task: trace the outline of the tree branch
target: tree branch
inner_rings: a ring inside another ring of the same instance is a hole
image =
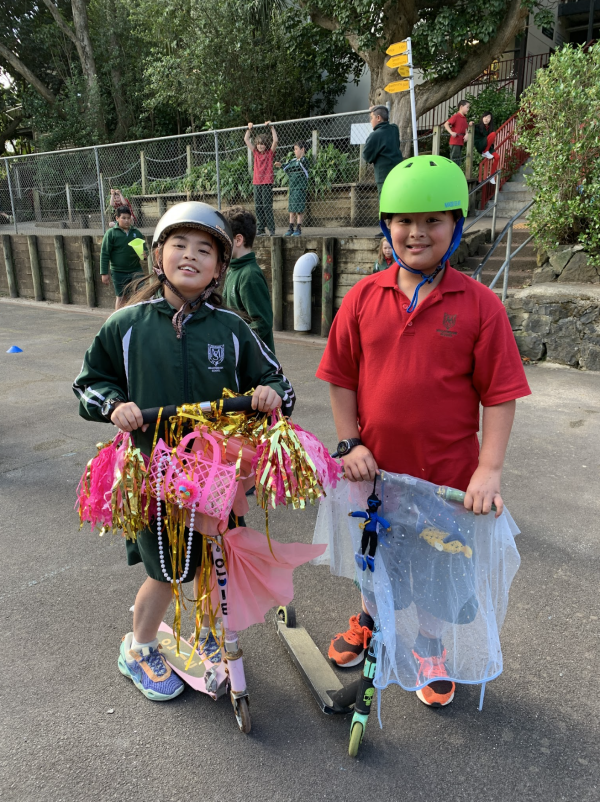
[[[455,77],[449,79],[428,82],[415,87],[417,118],[466,87],[484,71],[497,56],[501,55],[506,49],[515,35],[519,32],[528,13],[527,9],[522,7],[522,0],[511,0],[510,6],[507,8],[504,19],[499,28],[495,38],[486,45],[480,45],[473,49],[473,54]]]
[[[58,8],[51,0],[43,0],[43,2],[50,12],[58,26],[73,43],[77,46],[77,38],[73,30],[69,26],[63,17]]]
[[[5,129],[0,131],[0,154],[4,153],[6,146],[6,141],[12,138],[17,131],[22,120],[22,112],[15,112],[15,116],[10,123]]]
[[[61,118],[65,119],[65,114],[57,105],[57,99],[53,92],[40,81],[26,66],[19,58],[0,42],[0,57],[6,60],[48,103],[51,107],[56,107],[57,112]]]

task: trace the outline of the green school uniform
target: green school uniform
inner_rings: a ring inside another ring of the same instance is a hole
[[[273,321],[273,315],[270,295],[267,283],[262,270],[258,264],[254,251],[236,259],[232,259],[226,273],[223,290],[223,297],[224,303],[227,307],[246,313],[250,318],[250,326],[274,354]]]
[[[141,239],[145,242],[143,234],[136,228],[132,226],[127,232],[116,225],[105,233],[102,243],[100,258],[100,274],[105,275],[110,272],[117,297],[123,295],[126,285],[130,283],[135,276],[144,272],[141,262],[135,251],[129,244],[133,239]],[[148,253],[145,245],[143,253]]]
[[[172,323],[175,310],[161,295],[150,300],[118,310],[106,321],[85,355],[82,371],[73,384],[73,389],[79,400],[79,414],[89,421],[107,422],[100,412],[104,400],[113,398],[134,402],[141,408],[220,399],[224,388],[243,393],[260,384],[272,386],[283,399],[282,412],[291,415],[295,400],[294,391],[273,354],[244,321],[232,311],[218,309],[207,303],[185,321],[182,339],[177,339]],[[147,528],[139,533],[137,542],[126,541],[128,563],[132,565],[142,561],[149,576],[159,581],[166,581],[160,566],[156,533]],[[139,430],[132,433],[133,443],[149,456],[155,428],[150,426],[146,433]],[[193,580],[194,570],[190,570],[189,578]]]
[[[304,213],[306,206],[308,183],[308,163],[304,155],[300,160],[294,159],[281,167],[287,174],[289,178],[288,212],[293,213]]]

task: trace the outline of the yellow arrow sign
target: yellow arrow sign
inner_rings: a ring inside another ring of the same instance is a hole
[[[408,78],[410,75],[411,70],[410,66],[402,66],[397,69],[398,73],[401,77]]]
[[[390,59],[386,64],[387,67],[391,68],[409,65],[409,59],[407,54],[402,55],[398,55]]]
[[[402,81],[397,81],[389,83],[385,88],[385,91],[389,93],[395,93],[409,90],[410,86],[410,83],[407,79]]]
[[[402,53],[406,53],[408,49],[408,43],[405,41],[392,44],[386,51],[386,55],[395,56]]]

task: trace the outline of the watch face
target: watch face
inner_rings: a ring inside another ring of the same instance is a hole
[[[344,440],[339,443],[338,448],[338,453],[342,456],[346,454],[349,450],[349,444],[347,440]]]

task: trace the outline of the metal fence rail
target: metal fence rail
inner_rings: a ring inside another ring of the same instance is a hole
[[[240,204],[254,210],[252,156],[244,142],[245,127],[240,127],[93,147],[70,149],[0,159],[0,221],[0,232],[52,234],[73,230],[103,233],[115,217],[110,205],[111,189],[119,189],[131,203],[137,226],[150,231],[167,208],[186,199],[202,200],[219,208]],[[373,170],[362,158],[364,143],[370,131],[369,111],[362,111],[273,123],[278,137],[275,160],[284,163],[293,158],[295,142],[304,142],[309,166],[309,178],[304,227],[360,227],[377,225],[378,199]],[[288,175],[281,169],[276,169],[273,190],[274,219],[278,230],[288,226]],[[432,135],[428,133],[419,138],[422,152],[431,152]],[[271,145],[271,132],[263,125],[255,125],[252,136],[264,135]]]

